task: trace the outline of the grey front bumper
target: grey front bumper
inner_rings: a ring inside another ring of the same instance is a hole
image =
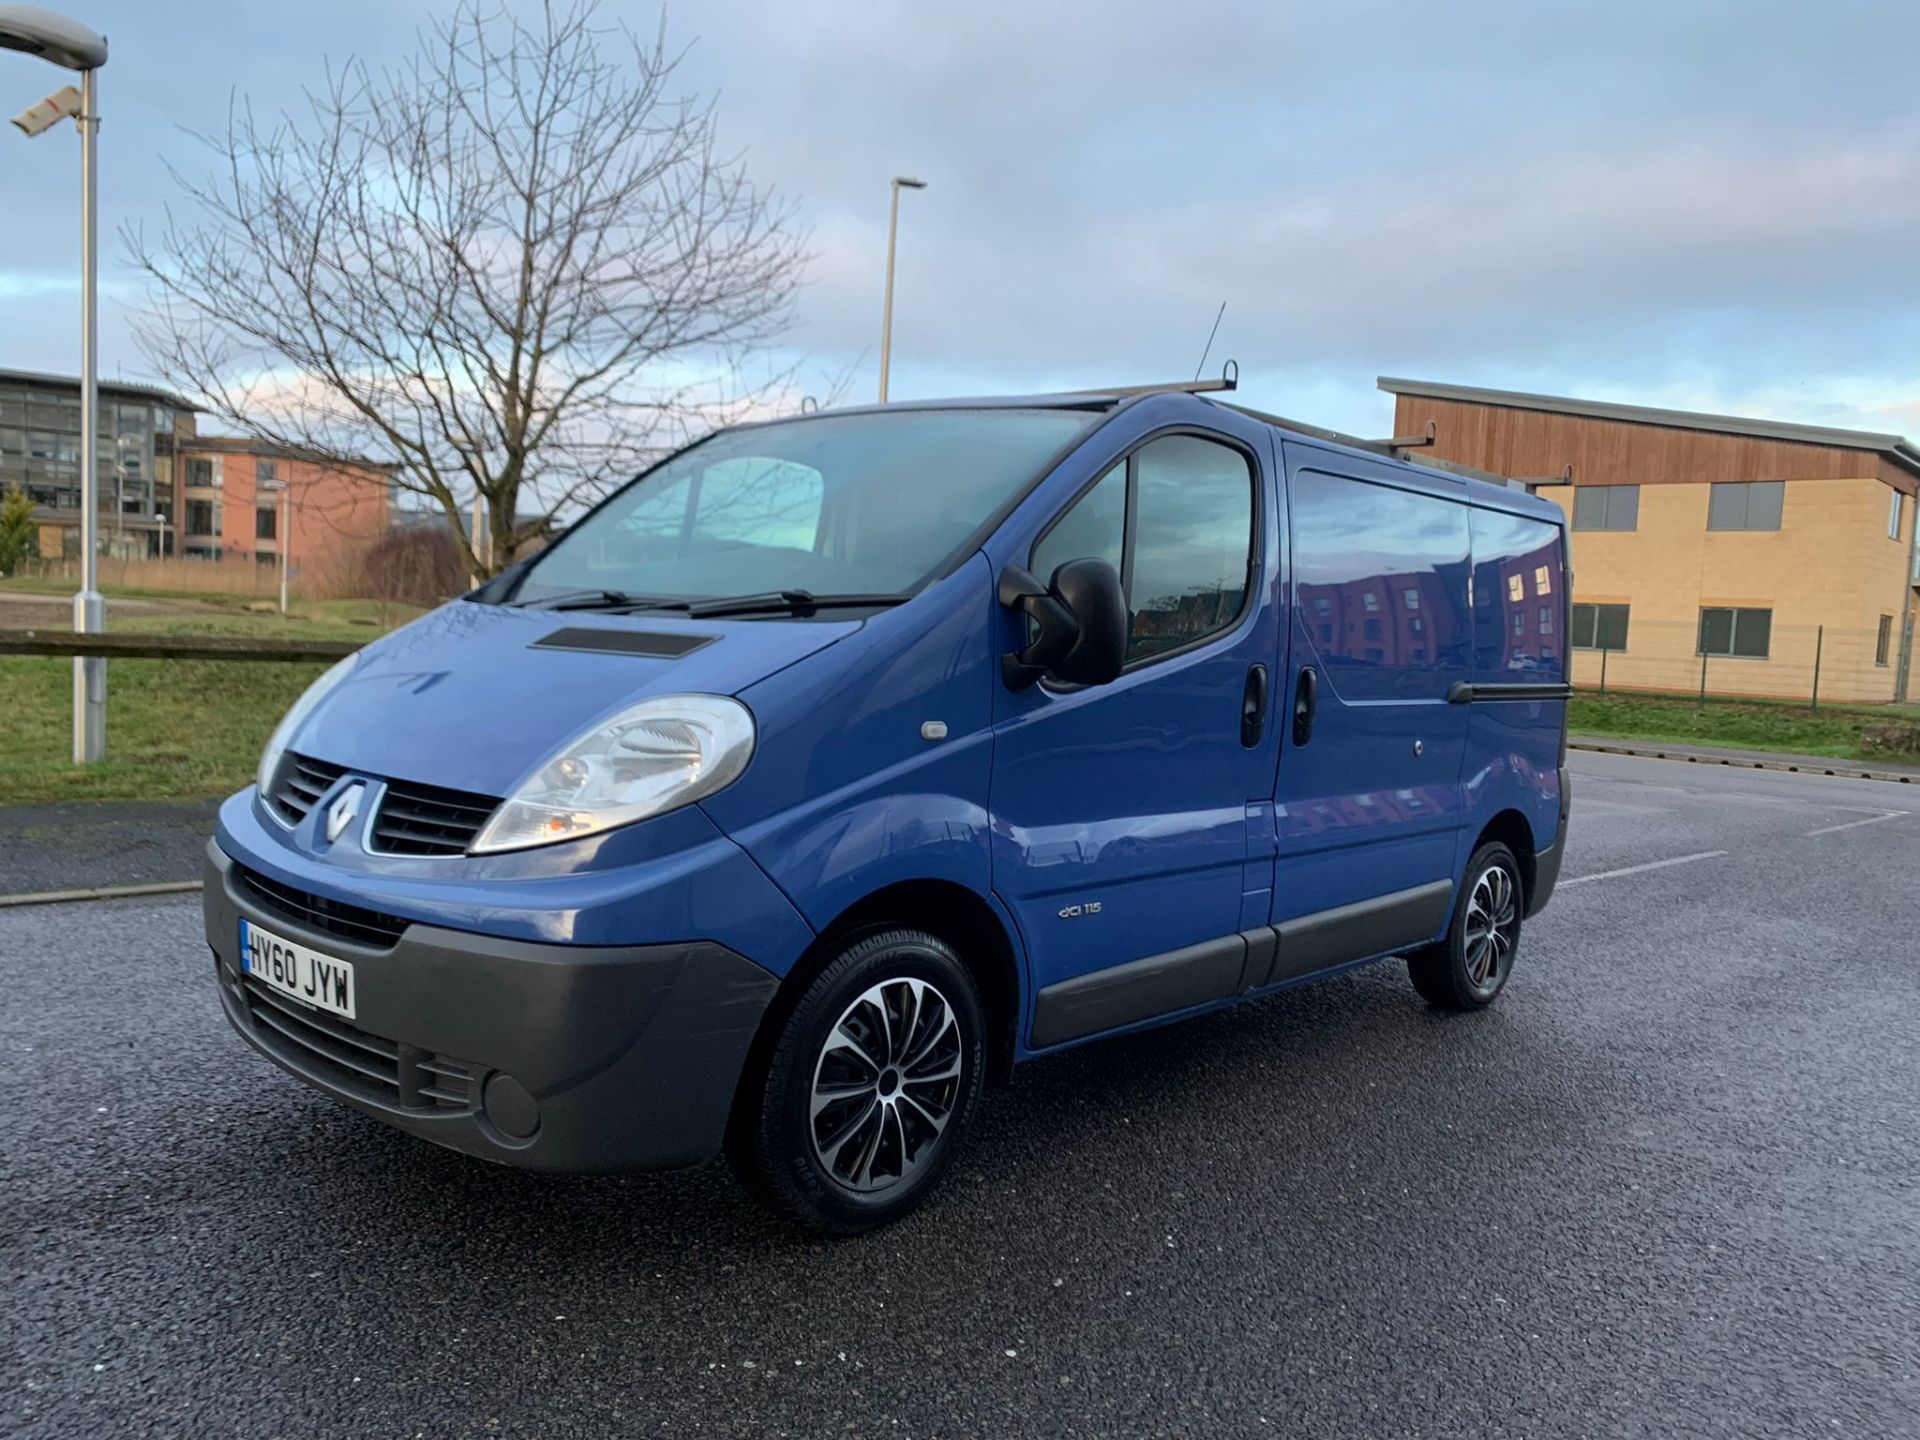
[[[275,1064],[329,1094],[421,1138],[483,1158],[532,1169],[589,1172],[671,1168],[699,1163],[718,1153],[748,1050],[779,982],[767,971],[723,946],[704,941],[632,947],[579,947],[508,940],[420,924],[407,925],[391,948],[378,948],[312,927],[250,883],[246,870],[209,842],[203,912],[226,1015],[240,1035]],[[274,996],[240,971],[239,920],[244,917],[269,931],[355,965],[356,1017],[351,1023]]]

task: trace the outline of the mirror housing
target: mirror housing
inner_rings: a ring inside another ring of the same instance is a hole
[[[1025,615],[1037,633],[1026,649],[1002,655],[1002,677],[1009,689],[1021,692],[1046,677],[1079,687],[1109,683],[1122,673],[1130,618],[1117,570],[1106,560],[1085,557],[1061,564],[1045,587],[1027,570],[1012,564],[1002,570],[997,590],[1000,603]]]

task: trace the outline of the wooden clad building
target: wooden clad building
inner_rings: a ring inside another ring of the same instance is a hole
[[[1540,490],[1567,509],[1572,521],[1575,682],[1628,688],[1804,698],[1879,702],[1908,698],[1916,609],[1915,497],[1920,491],[1920,449],[1898,436],[1382,377],[1379,386],[1396,397],[1395,436],[1434,435],[1423,454],[1526,480],[1570,477],[1571,483]]]

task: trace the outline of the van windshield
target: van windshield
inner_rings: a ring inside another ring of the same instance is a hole
[[[696,601],[788,590],[826,599],[836,595],[902,596],[932,580],[970,536],[1090,422],[1085,411],[968,409],[906,410],[799,419],[724,431],[645,474],[576,526],[533,562],[512,597],[525,605],[603,591],[611,599]]]

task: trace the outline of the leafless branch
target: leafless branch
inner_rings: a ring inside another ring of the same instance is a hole
[[[720,150],[713,104],[675,89],[682,52],[669,49],[663,24],[649,39],[597,21],[598,0],[550,0],[531,21],[463,0],[399,69],[331,68],[299,118],[264,119],[236,98],[223,135],[201,137],[217,161],[214,175],[196,182],[175,172],[193,214],[124,237],[152,292],[136,333],[155,373],[241,433],[346,465],[367,458],[392,467],[397,484],[438,506],[479,574],[576,505],[712,426],[798,404],[794,373],[767,358],[789,328],[808,257],[792,206],[748,178],[742,159]],[[472,554],[461,512],[477,490],[491,515],[489,544]]]

